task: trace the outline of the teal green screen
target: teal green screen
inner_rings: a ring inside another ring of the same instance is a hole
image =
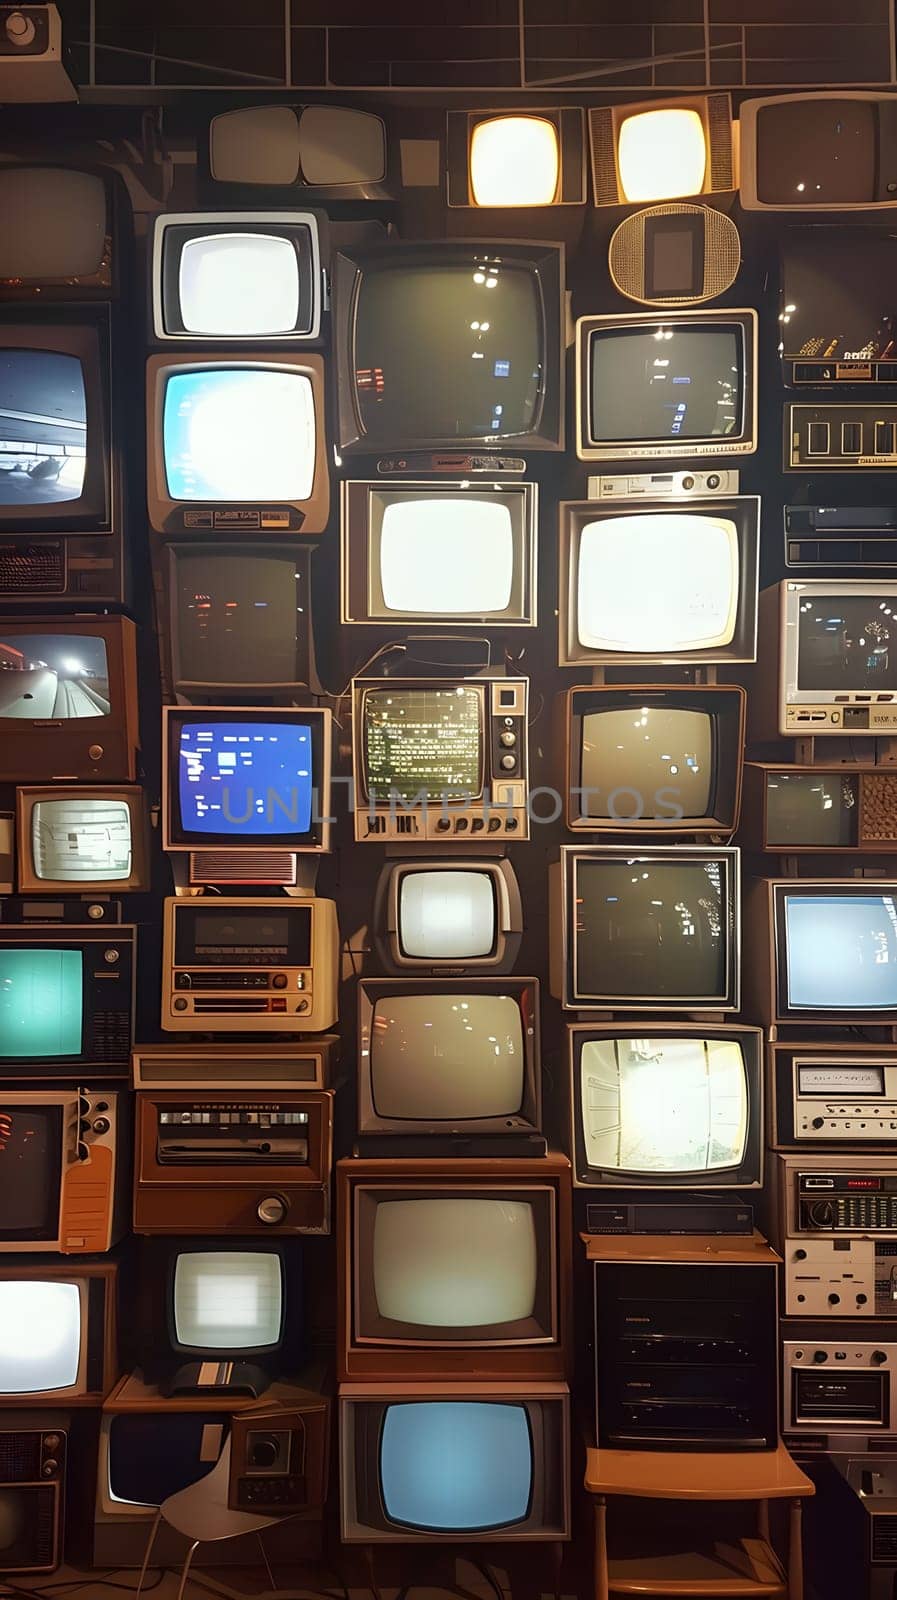
[[[80,1054],[82,1037],[82,952],[78,950],[32,949],[0,950],[0,1057],[54,1057]]]

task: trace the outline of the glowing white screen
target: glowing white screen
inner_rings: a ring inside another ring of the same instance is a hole
[[[126,880],[131,873],[132,849],[130,809],[125,801],[87,797],[82,800],[67,799],[35,802],[32,812],[32,853],[35,876],[43,880],[66,882],[113,882]]]
[[[467,870],[406,872],[400,880],[399,907],[399,941],[403,953],[409,957],[435,960],[485,958],[492,952],[495,941],[496,908],[492,879],[487,873]]]
[[[788,1005],[796,1008],[856,1010],[897,1007],[897,900],[889,893],[876,892],[871,881],[866,892],[859,889],[846,895],[801,895],[799,887],[785,895],[785,934]]]
[[[505,505],[462,497],[458,499],[426,498],[396,502],[385,506],[380,536],[380,584],[387,610],[420,614],[504,612],[509,606],[514,574],[514,545],[510,509]]]
[[[299,311],[299,271],[295,249],[288,239],[264,233],[211,234],[186,241],[180,254],[179,303],[185,329],[189,332],[230,337],[288,333],[296,328]]]
[[[279,1256],[270,1252],[212,1252],[185,1252],[177,1257],[174,1280],[174,1321],[176,1341],[187,1348],[210,1350],[221,1349],[234,1350],[260,1348],[277,1344],[281,1331],[283,1304],[282,1270]]]
[[[260,367],[234,365],[185,371],[172,370],[166,381],[163,414],[163,443],[165,472],[170,495],[174,500],[242,501],[302,501],[310,496],[314,480],[316,425],[312,382],[302,373]]]
[[[580,1095],[586,1157],[590,1166],[622,1172],[703,1173],[733,1166],[742,1159],[747,1138],[748,1098],[747,1080],[740,1046],[735,1041],[656,1037],[587,1041],[581,1050]]]
[[[377,1113],[385,1118],[462,1120],[514,1114],[521,1109],[524,1080],[524,1041],[520,1006],[513,996],[427,993],[378,998],[372,1022],[371,1083]]]
[[[554,201],[558,182],[560,160],[557,133],[553,124],[544,118],[524,116],[507,116],[493,118],[478,124],[473,131],[470,147],[470,179],[474,202],[480,206],[548,206]]]
[[[376,1208],[373,1244],[373,1277],[376,1302],[381,1315],[390,1320],[425,1327],[486,1327],[519,1321],[533,1315],[537,1281],[536,1231],[532,1204],[501,1199],[445,1198],[382,1201]]]
[[[617,154],[621,185],[626,200],[630,202],[660,201],[698,194],[703,188],[706,165],[706,144],[702,120],[695,110],[680,107],[649,110],[625,118],[619,130]]]
[[[626,652],[679,651],[722,647],[731,643],[736,625],[739,579],[739,561],[736,525],[726,518],[673,513],[660,515],[649,514],[608,518],[585,524],[581,533],[578,570],[578,636],[582,648]]]
[[[0,1393],[22,1395],[73,1388],[76,1383],[80,1366],[82,1333],[81,1292],[77,1283],[14,1279],[0,1282]]]

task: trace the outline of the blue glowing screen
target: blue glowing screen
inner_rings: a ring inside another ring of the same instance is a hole
[[[384,1505],[390,1520],[412,1527],[460,1532],[508,1526],[524,1520],[529,1510],[533,1473],[533,1454],[526,1408],[521,1404],[457,1401],[428,1401],[388,1405],[383,1422],[380,1453],[380,1475]]]
[[[891,894],[805,895],[788,893],[785,898],[788,1003],[790,1007],[861,1010],[897,1007],[897,902]]]
[[[182,830],[200,836],[305,836],[310,831],[314,782],[312,728],[306,724],[259,720],[249,721],[198,719],[180,724],[178,794]]]

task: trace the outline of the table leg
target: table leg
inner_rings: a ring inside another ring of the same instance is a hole
[[[803,1600],[804,1592],[802,1554],[802,1504],[800,1498],[791,1501],[789,1527],[788,1576],[788,1600]]]
[[[609,1600],[609,1580],[606,1539],[606,1501],[604,1497],[596,1497],[594,1509],[595,1522],[594,1526],[595,1546],[595,1600]]]

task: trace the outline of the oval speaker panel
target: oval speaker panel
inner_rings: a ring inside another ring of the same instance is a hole
[[[675,307],[697,304],[720,295],[733,284],[742,262],[739,231],[729,216],[713,208],[684,203],[667,203],[651,207],[627,217],[613,233],[609,248],[609,270],[614,285],[625,297],[646,305]]]

